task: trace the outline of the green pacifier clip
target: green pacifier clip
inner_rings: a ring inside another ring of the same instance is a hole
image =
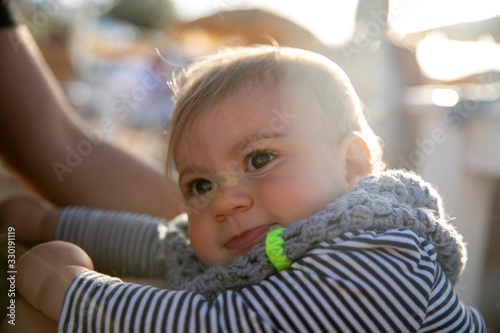
[[[278,228],[268,233],[266,237],[265,244],[266,253],[269,259],[278,272],[282,271],[286,269],[291,266],[291,262],[287,261],[287,257],[284,253],[284,248],[283,246],[285,242],[281,236],[286,229],[284,228]]]

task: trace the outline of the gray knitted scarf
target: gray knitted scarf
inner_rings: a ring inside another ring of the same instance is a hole
[[[456,283],[465,265],[466,259],[466,250],[461,236],[451,224],[443,209],[440,196],[432,186],[413,173],[401,171],[387,171],[372,175],[362,180],[345,194],[318,213],[287,228],[282,237],[285,241],[284,252],[289,260],[296,261],[321,242],[333,239],[346,232],[361,230],[372,230],[383,231],[396,228],[409,228],[435,246],[437,250],[437,260],[452,284]],[[185,286],[185,289],[199,293],[210,299],[227,290],[239,290],[245,287],[256,284],[277,273],[267,256],[263,245],[259,244],[254,246],[248,255],[238,258],[232,265],[212,267]]]

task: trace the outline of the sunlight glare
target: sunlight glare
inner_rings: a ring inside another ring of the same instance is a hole
[[[463,22],[471,22],[483,20],[500,15],[500,1],[482,0],[421,0],[417,1],[407,0],[390,0],[390,11],[388,19],[390,26],[396,35],[401,36],[411,33],[438,28]]]
[[[416,55],[418,63],[424,75],[432,79],[444,81],[450,81],[478,73],[486,72],[494,70],[500,70],[500,45],[490,38],[485,38],[476,42],[449,40],[444,33],[433,32],[427,35],[416,47]]]
[[[434,89],[431,97],[434,104],[438,106],[451,107],[455,106],[458,102],[460,97],[457,91],[453,89],[447,89],[449,88],[444,89],[443,88],[439,89]]]
[[[355,18],[358,0],[331,0],[327,1],[321,0],[300,1],[294,0],[215,0],[211,1],[199,0],[172,0],[180,19],[187,21],[193,20],[201,17],[211,15],[217,12],[241,9],[258,8],[264,9],[293,21],[309,30],[318,37],[321,41],[330,46],[340,44],[346,41],[352,37],[354,30],[354,18]]]

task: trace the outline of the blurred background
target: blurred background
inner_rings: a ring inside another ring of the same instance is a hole
[[[445,207],[468,244],[469,260],[458,290],[464,300],[480,309],[491,332],[500,332],[500,241],[500,144],[500,0],[363,0],[297,1],[273,0],[20,0],[18,4],[47,61],[79,115],[110,140],[161,166],[165,157],[164,136],[173,104],[167,84],[172,70],[190,62],[194,58],[228,45],[276,44],[309,49],[329,57],[345,70],[366,106],[370,123],[384,142],[384,159],[390,167],[414,170],[436,186],[444,197]],[[24,190],[0,164],[0,200]],[[112,124],[112,130],[102,130],[102,123]]]

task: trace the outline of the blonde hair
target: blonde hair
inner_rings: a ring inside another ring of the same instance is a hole
[[[168,132],[167,170],[170,177],[175,169],[173,158],[178,141],[185,131],[193,130],[202,117],[206,115],[206,110],[242,88],[257,84],[283,91],[287,88],[298,88],[300,92],[310,98],[315,98],[326,113],[333,120],[332,124],[341,136],[353,132],[359,132],[368,144],[371,156],[370,161],[372,172],[384,170],[381,146],[377,137],[366,121],[362,105],[348,78],[342,69],[325,57],[309,51],[284,47],[259,45],[257,46],[228,48],[215,54],[204,57],[175,74],[170,86],[176,97],[176,101]]]

